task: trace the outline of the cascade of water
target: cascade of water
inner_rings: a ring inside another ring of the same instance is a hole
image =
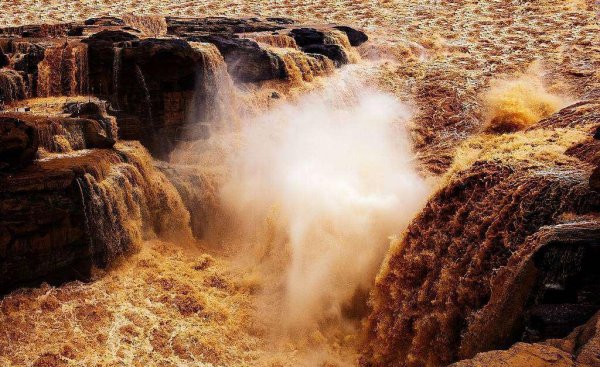
[[[201,57],[201,68],[197,74],[195,90],[194,96],[188,114],[188,122],[191,123],[206,121],[212,122],[214,127],[219,128],[226,124],[230,126],[236,122],[238,115],[236,99],[237,99],[235,86],[227,71],[227,67],[222,55],[217,48],[212,44],[208,43],[190,42],[191,46],[198,52]]]
[[[346,34],[338,30],[331,30],[326,33],[324,42],[327,44],[337,45],[341,47],[350,63],[358,63],[361,59],[360,55],[356,49],[352,47]]]
[[[192,239],[189,223],[189,213],[185,208],[178,193],[165,176],[153,167],[150,156],[140,143],[117,143],[118,156],[110,157],[110,167],[103,178],[93,173],[86,173],[78,181],[82,196],[87,228],[95,254],[103,266],[117,257],[133,249],[142,239],[158,235],[164,238],[187,242]]]
[[[319,55],[308,55],[298,50],[286,48],[281,48],[271,47],[270,50],[280,57],[284,63],[288,80],[292,82],[313,81],[315,77],[332,74],[335,68],[333,61],[326,57]]]
[[[41,123],[36,125],[36,129],[39,137],[40,147],[51,153],[64,153],[86,148],[84,134],[80,125],[74,124],[65,124],[52,120],[48,120],[47,123]]]
[[[294,38],[288,35],[278,34],[261,34],[251,37],[258,42],[269,46],[283,48],[287,48],[298,49],[297,43]]]
[[[47,48],[44,52],[44,58],[38,65],[37,95],[43,97],[67,95],[67,96],[80,95],[87,93],[88,69],[87,45],[83,44],[72,45],[66,41],[64,44]]]
[[[145,102],[146,100],[148,118],[150,122],[151,126],[153,124],[152,109],[152,105],[150,93],[148,88],[147,85],[143,72],[139,66],[140,65],[136,65],[135,68],[138,81],[144,92]]]
[[[11,102],[17,100],[23,99],[27,97],[26,88],[22,75],[16,71],[8,69],[2,69],[0,72],[0,101],[5,102]]]
[[[113,68],[113,80],[114,96],[115,108],[117,109],[121,108],[119,106],[119,77],[121,68],[122,54],[123,49],[119,47],[114,47]]]

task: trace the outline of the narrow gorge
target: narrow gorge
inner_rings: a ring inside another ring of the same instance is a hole
[[[407,8],[415,18],[400,31],[358,20],[300,16],[295,19],[270,10],[259,17],[192,15],[101,15],[78,21],[7,25],[0,27],[0,366],[71,366],[461,366],[600,366],[600,84],[598,44],[593,6],[562,11],[561,47],[547,49],[555,39],[526,43],[527,50],[515,52],[520,26],[540,23],[534,5],[513,1],[496,11],[518,20],[496,24],[465,2],[448,5],[464,33],[455,37],[421,29],[435,7]],[[480,37],[489,27],[507,26],[518,36],[495,43]],[[418,40],[404,32],[425,32]],[[397,19],[385,12],[380,22]]]

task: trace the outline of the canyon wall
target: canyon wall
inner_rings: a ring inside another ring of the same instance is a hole
[[[528,137],[520,141],[519,134],[501,136],[480,151],[472,164],[450,173],[447,181],[415,219],[399,241],[393,244],[377,280],[371,299],[372,312],[368,324],[369,340],[362,364],[373,366],[442,366],[457,360],[472,357],[479,352],[508,347],[518,341],[534,342],[566,336],[573,328],[586,322],[600,307],[598,287],[600,274],[594,265],[599,259],[600,224],[598,218],[600,195],[590,184],[590,175],[597,165],[590,158],[590,145],[595,145],[593,134],[598,125],[597,101],[589,101],[566,108],[523,133]],[[567,138],[574,130],[581,134],[574,146]],[[467,159],[459,154],[457,159]]]
[[[291,32],[300,26],[287,19],[167,18],[158,17],[100,17],[78,23],[0,28],[0,238],[0,293],[25,285],[89,278],[94,267],[106,267],[135,248],[142,238],[176,236],[184,241],[203,236],[212,205],[201,193],[213,183],[192,169],[153,161],[152,157],[166,159],[175,146],[186,140],[206,139],[220,123],[232,123],[225,111],[234,109],[233,95],[223,85],[233,91],[233,83],[259,85],[265,82],[289,83],[331,73],[334,66],[351,61],[349,56],[340,62],[317,50],[283,49],[294,42]],[[319,26],[311,29],[323,36],[319,44],[339,50],[338,54],[352,54],[351,45],[367,41],[365,33],[346,27]],[[285,44],[268,44],[268,39],[286,39]]]

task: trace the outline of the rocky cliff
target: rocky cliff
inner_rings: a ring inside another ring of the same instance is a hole
[[[569,107],[525,132],[478,138],[473,147],[460,151],[447,180],[392,248],[378,277],[371,301],[373,310],[369,319],[369,346],[365,353],[364,365],[439,366],[489,350],[508,347],[518,341],[536,342],[565,336],[575,327],[584,323],[600,308],[599,273],[594,263],[598,262],[600,230],[598,219],[600,197],[588,180],[597,165],[590,161],[587,146],[594,144],[592,135],[597,127],[597,100]],[[473,162],[465,161],[470,148]]]
[[[140,30],[133,28],[118,17],[91,18],[85,22],[52,26],[27,26],[0,29],[0,45],[4,67],[0,71],[0,97],[4,103],[11,103],[25,98],[88,95],[94,95],[110,102],[111,113],[119,120],[120,138],[141,141],[155,157],[165,158],[181,137],[181,133],[189,123],[206,122],[212,118],[209,106],[220,81],[211,65],[216,62],[214,52],[201,47],[192,47],[191,42],[212,43],[218,50],[218,57],[226,63],[227,71],[234,81],[243,83],[290,79],[300,67],[309,68],[301,71],[316,75],[326,73],[328,69],[326,60],[340,65],[353,61],[351,48],[364,42],[369,38],[364,33],[349,27],[320,26],[315,28],[304,28],[288,19],[276,18],[262,20],[254,18],[243,19],[213,18],[167,18],[153,25],[139,21]],[[286,38],[299,40],[301,46],[292,57],[260,40]],[[161,37],[152,39],[147,33]],[[195,116],[190,118],[192,108]]]
[[[330,72],[333,65],[351,62],[349,58],[335,59],[368,38],[363,32],[347,27],[319,26],[310,30],[321,35],[318,45],[325,49],[336,48],[337,54],[302,48],[289,42],[279,45],[272,40],[293,40],[294,30],[301,26],[288,19],[159,18],[129,16],[126,20],[113,17],[93,18],[81,23],[0,28],[0,255],[0,294],[22,285],[90,278],[93,267],[105,267],[132,250],[141,239],[156,235],[191,239],[191,229],[198,238],[203,236],[212,205],[210,197],[198,196],[197,185],[210,187],[212,181],[193,170],[156,163],[170,178],[154,167],[151,156],[165,158],[182,139],[207,139],[210,124],[225,118],[216,106],[231,106],[234,102],[220,92],[221,83],[260,83],[268,81],[292,84],[297,73],[312,77]]]

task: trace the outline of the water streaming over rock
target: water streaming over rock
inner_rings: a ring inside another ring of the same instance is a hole
[[[260,43],[274,47],[298,49],[298,46],[294,38],[288,35],[282,34],[259,34],[251,37]]]
[[[44,59],[38,64],[37,95],[41,97],[60,96],[67,96],[84,95],[88,93],[88,64],[87,45],[80,43],[74,43],[66,42],[60,45],[47,48],[44,52]]]
[[[480,338],[475,334],[470,336],[471,346],[466,345],[465,333],[477,313],[486,306],[493,295],[502,290],[489,287],[499,280],[500,270],[513,264],[532,253],[536,242],[528,239],[541,228],[557,222],[564,213],[586,214],[599,206],[599,196],[590,193],[586,178],[588,174],[583,169],[557,167],[542,169],[505,165],[481,161],[462,173],[435,195],[409,227],[403,237],[392,245],[378,278],[372,297],[373,311],[369,319],[369,346],[365,352],[365,364],[375,366],[442,366],[461,358],[468,358],[478,351],[473,342]]]
[[[100,265],[105,265],[121,255],[131,250],[145,238],[156,235],[169,239],[180,241],[188,241],[192,239],[189,224],[189,213],[185,208],[178,193],[165,176],[153,167],[151,158],[143,147],[138,143],[124,143],[117,146],[119,156],[111,158],[109,169],[103,177],[92,173],[85,173],[77,182],[82,193],[88,237],[93,254],[99,255]]]
[[[211,123],[213,128],[219,128],[225,126],[234,126],[237,119],[237,100],[236,89],[232,80],[227,71],[227,66],[223,57],[215,45],[209,43],[191,42],[190,44],[201,56],[200,69],[197,73],[195,84],[195,92],[188,113],[187,120],[188,124],[203,123]]]
[[[48,120],[47,123],[41,124],[36,127],[41,148],[52,153],[64,153],[85,148],[85,141],[83,129],[79,125],[73,124],[64,124],[59,121],[53,120]]]
[[[284,63],[287,77],[292,83],[296,83],[304,81],[308,82],[313,81],[315,77],[328,75],[334,72],[335,67],[333,61],[324,56],[316,54],[309,55],[298,50],[287,48],[270,48],[270,50],[280,57]]]
[[[0,101],[5,103],[14,101],[26,98],[27,94],[26,84],[23,78],[22,74],[14,70],[6,69],[2,69],[0,72]]]
[[[139,65],[135,65],[135,69],[137,80],[144,93],[144,97],[147,111],[147,118],[151,126],[153,124],[152,103],[150,92],[147,85],[143,72]]]
[[[119,80],[121,69],[122,57],[122,53],[123,49],[120,47],[114,47],[113,72],[113,80],[114,100],[115,106],[114,106],[118,111],[119,107]]]
[[[351,63],[358,63],[361,59],[359,52],[353,47],[351,45],[347,35],[343,32],[338,30],[331,30],[325,33],[325,38],[324,43],[326,44],[337,45],[341,47],[346,56],[347,60]]]

